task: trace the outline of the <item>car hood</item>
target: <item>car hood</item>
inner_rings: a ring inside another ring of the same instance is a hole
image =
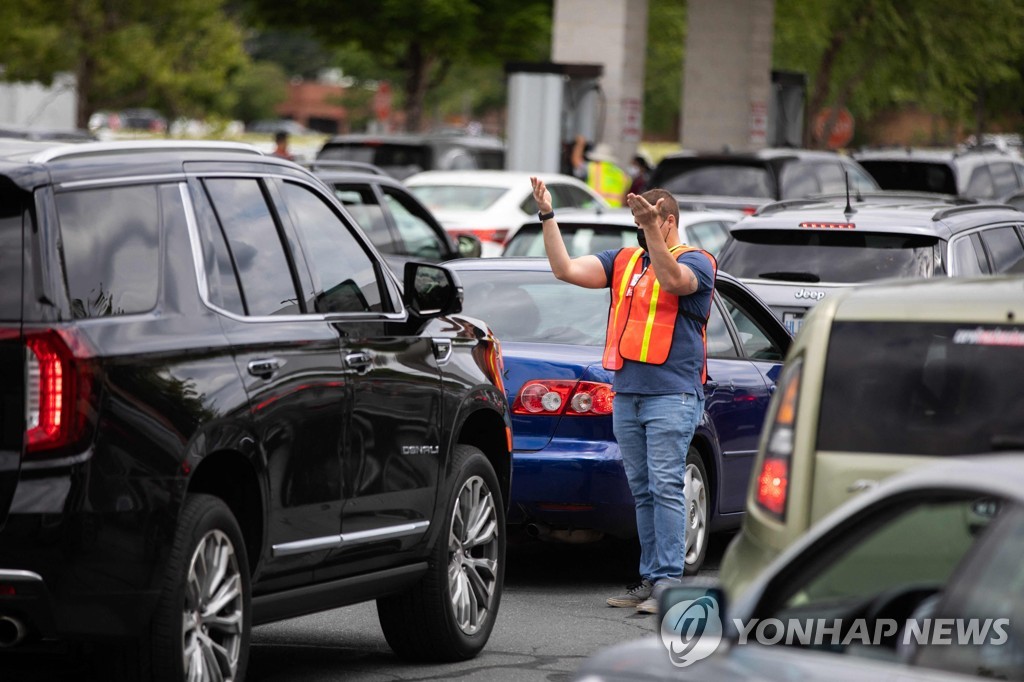
[[[502,349],[505,367],[505,388],[509,405],[513,406],[519,392],[527,382],[534,380],[581,380],[610,383],[613,375],[601,366],[602,347],[546,343],[502,342]],[[534,451],[543,449],[554,436],[602,438],[606,432],[611,438],[611,417],[560,417],[512,414],[514,447],[515,451]]]

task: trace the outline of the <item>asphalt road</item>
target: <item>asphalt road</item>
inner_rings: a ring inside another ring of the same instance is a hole
[[[638,552],[632,543],[608,542],[580,545],[527,541],[509,546],[505,588],[496,626],[484,651],[474,660],[456,664],[409,664],[396,657],[388,647],[379,626],[372,602],[259,627],[254,630],[248,679],[253,682],[287,682],[452,680],[469,681],[559,682],[568,679],[586,657],[603,646],[652,634],[659,625],[655,616],[606,607],[604,599],[635,580]],[[704,575],[714,576],[728,537],[718,537],[710,544]]]

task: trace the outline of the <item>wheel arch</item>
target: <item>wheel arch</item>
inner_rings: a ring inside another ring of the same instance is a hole
[[[507,419],[493,409],[481,408],[468,413],[458,429],[454,443],[472,445],[480,449],[493,467],[498,480],[505,508],[509,505],[512,468],[512,460],[510,446],[510,426]]]
[[[218,497],[228,506],[240,526],[245,542],[250,574],[254,574],[262,551],[264,532],[264,518],[262,497],[258,475],[250,460],[239,452],[226,450],[206,455],[195,468],[189,480],[188,493],[204,493]]]

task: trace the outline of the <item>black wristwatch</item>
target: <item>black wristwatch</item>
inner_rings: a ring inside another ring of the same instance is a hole
[[[555,214],[553,210],[545,213],[538,212],[539,221],[543,222],[554,218]]]

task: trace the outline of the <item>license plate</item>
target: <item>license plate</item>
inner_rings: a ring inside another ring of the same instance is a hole
[[[803,313],[797,313],[787,312],[783,314],[783,323],[792,335],[796,335],[802,325],[804,316]]]

